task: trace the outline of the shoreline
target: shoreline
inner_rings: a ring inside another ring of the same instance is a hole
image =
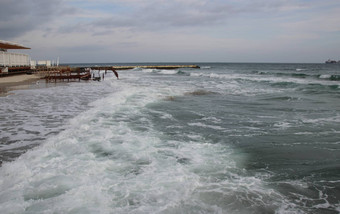
[[[9,92],[15,90],[29,89],[33,84],[34,83],[38,81],[41,77],[37,75],[33,74],[32,75],[22,74],[23,75],[18,75],[6,77],[1,77],[0,80],[0,97],[6,96],[10,94]]]

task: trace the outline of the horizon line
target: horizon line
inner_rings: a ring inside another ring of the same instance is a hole
[[[176,62],[172,61],[167,61],[151,62],[143,61],[137,62],[139,61],[135,62],[67,62],[59,63],[60,65],[77,64],[133,64],[142,63],[144,64],[149,63],[153,64],[168,63],[175,64],[173,63],[182,64],[189,64],[187,63],[194,64],[200,63],[205,64],[214,64],[212,63],[221,64],[325,64],[325,62],[217,62],[219,61],[215,62],[211,61],[212,62],[201,62],[195,61],[197,62],[188,61],[186,62],[182,61]]]

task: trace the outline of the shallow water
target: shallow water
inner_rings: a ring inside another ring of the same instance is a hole
[[[117,81],[110,73],[103,82],[73,83],[69,85],[22,91],[16,91],[14,95],[0,98],[1,114],[1,159],[5,162],[0,169],[0,195],[1,213],[184,213],[340,213],[340,207],[340,125],[339,81],[340,71],[338,65],[309,64],[199,64],[201,69],[156,70],[152,69],[137,69],[119,72],[121,80]]]

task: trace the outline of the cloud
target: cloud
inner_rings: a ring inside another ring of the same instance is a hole
[[[64,1],[60,0],[48,0],[50,1],[42,0],[1,0],[0,7],[0,39],[10,39],[24,34],[35,29],[44,27],[48,26],[49,22],[54,19],[61,17],[74,11],[71,7],[67,6]]]
[[[213,25],[223,23],[229,15],[233,13],[232,6],[226,3],[212,3],[209,1],[146,1],[148,2],[140,1],[132,1],[133,5],[129,4],[125,6],[130,8],[129,12],[119,14],[95,20],[91,25],[98,27],[109,28],[134,28],[140,30],[160,30],[168,28],[185,27],[192,27]]]
[[[300,0],[279,0],[275,1],[261,0],[231,0],[227,1],[217,0],[174,0],[170,1],[164,0],[116,0],[112,1],[102,0],[98,3],[107,9],[101,11],[98,17],[89,19],[85,21],[67,27],[69,32],[71,28],[75,31],[81,32],[85,29],[90,29],[97,32],[93,35],[102,35],[106,33],[111,33],[115,31],[127,30],[140,32],[145,31],[153,32],[178,30],[191,28],[192,29],[197,29],[201,28],[206,30],[227,25],[235,19],[244,16],[250,20],[263,17],[272,18],[287,13],[297,12],[308,8],[307,4],[303,4]],[[98,7],[93,7],[94,1],[88,1],[82,2],[83,6],[79,5],[83,9],[85,13],[90,14],[89,5],[98,10]],[[65,32],[65,25],[60,30],[60,32]]]
[[[294,54],[286,54],[295,51],[294,47],[304,48],[308,47],[309,51],[322,48],[322,41],[328,41],[328,51],[335,50],[339,40],[337,35],[339,31],[340,5],[332,0],[319,1],[315,0],[175,0],[37,0],[1,0],[0,7],[0,39],[6,39],[20,42],[25,41],[25,45],[31,47],[35,51],[32,55],[36,58],[51,56],[67,56],[67,61],[113,61],[109,59],[124,61],[132,61],[151,60],[162,61],[171,60],[200,58],[214,61],[223,58],[228,55],[234,55],[234,61],[253,60],[267,61],[267,56],[275,56],[280,59],[280,53],[284,61],[291,61],[286,57],[297,58]],[[237,60],[236,56],[243,59]]]
[[[102,35],[122,30],[139,31],[170,31],[174,29],[197,28],[211,28],[215,26],[221,26],[227,23],[234,18],[242,15],[257,14],[267,11],[273,12],[278,11],[296,10],[303,7],[295,2],[298,0],[280,0],[275,2],[263,0],[231,0],[227,1],[217,0],[174,0],[170,1],[164,0],[89,0],[85,1],[73,0],[66,1],[62,0],[3,0],[0,9],[0,38],[6,39],[19,36],[35,29],[42,29],[49,26],[50,30],[46,29],[46,33],[60,33],[65,34],[79,32],[88,33],[93,32],[93,35]]]

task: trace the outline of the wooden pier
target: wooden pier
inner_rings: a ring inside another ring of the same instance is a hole
[[[137,65],[133,66],[102,66],[84,67],[77,67],[81,69],[89,68],[92,70],[108,70],[106,71],[112,70],[110,71],[117,70],[128,70],[137,68],[148,69],[164,69],[171,70],[181,68],[190,68],[197,69],[201,68],[197,65]]]
[[[169,69],[188,68],[192,68],[196,69],[201,67],[194,65],[144,65],[140,66],[136,66],[104,66],[82,67],[70,67],[66,66],[56,67],[48,67],[50,68],[44,67],[35,69],[33,72],[39,75],[48,82],[66,81],[70,81],[91,80],[89,79],[96,80],[101,80],[108,71],[112,71],[116,76],[118,80],[118,74],[115,70],[126,70],[138,68],[147,69]],[[96,77],[93,72],[90,71],[98,71],[98,75]],[[100,75],[100,71],[105,71],[105,73]]]
[[[91,74],[89,69],[85,70],[85,69],[76,68],[64,67],[52,67],[50,68],[44,68],[36,69],[34,73],[36,73],[39,75],[48,82],[67,81],[80,81],[81,79],[85,80],[89,80],[91,78]]]
[[[192,68],[197,69],[201,68],[197,65],[145,65],[141,66],[113,66],[112,68],[116,70],[125,70],[137,68],[148,69],[169,69],[169,70],[181,68]]]

